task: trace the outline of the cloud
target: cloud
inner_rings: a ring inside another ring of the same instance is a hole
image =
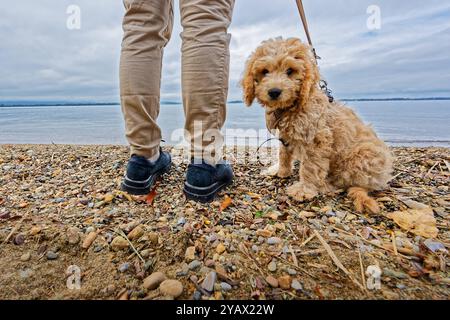
[[[321,71],[338,97],[423,96],[450,96],[450,74],[444,70],[450,70],[450,5],[437,0],[429,0],[425,9],[422,0],[400,1],[379,0],[376,4],[381,8],[382,28],[372,31],[367,29],[367,7],[373,4],[373,0],[332,0],[322,1],[304,0],[313,39],[318,53],[321,57]],[[84,100],[118,101],[118,69],[122,31],[121,26],[123,7],[121,1],[101,0],[59,0],[24,0],[3,6],[0,21],[0,100]],[[245,60],[260,42],[268,38],[280,36],[305,38],[294,1],[244,0],[236,2],[233,22],[229,32],[232,33],[229,100],[241,99],[241,91],[238,85]],[[175,9],[175,23],[172,38],[165,51],[162,87],[162,99],[180,100],[180,34],[179,12]],[[82,20],[81,30],[70,30],[66,29],[67,7],[73,3],[81,7]],[[178,0],[174,8],[178,9]]]

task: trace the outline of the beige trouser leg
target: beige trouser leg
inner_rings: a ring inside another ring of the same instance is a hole
[[[126,136],[131,147],[131,153],[151,158],[158,154],[161,137],[161,132],[156,122],[159,113],[161,70],[163,50],[170,38],[173,25],[173,0],[123,0],[126,12],[123,22],[124,35],[123,39],[120,68],[120,86],[121,104],[125,122]]]
[[[182,38],[182,92],[184,109],[186,118],[185,127],[190,137],[191,151],[196,159],[202,159],[211,164],[221,158],[221,150],[223,137],[220,131],[224,123],[226,115],[226,103],[228,91],[229,63],[229,45],[231,36],[226,32],[231,22],[234,0],[180,0],[181,23],[183,27]]]

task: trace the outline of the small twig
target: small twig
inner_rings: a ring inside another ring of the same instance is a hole
[[[395,256],[398,256],[398,252],[396,242],[396,238],[394,232],[391,232],[391,233],[393,248]]]
[[[348,271],[335,254],[329,245],[317,231],[318,230],[314,230],[314,232],[316,236],[319,240],[336,266],[344,272],[354,283],[360,287],[360,289],[364,291],[364,287],[353,277],[349,270]]]
[[[289,252],[291,253],[294,265],[298,267],[298,261],[294,251],[291,245],[289,247]]]
[[[450,170],[450,165],[448,161],[444,160],[443,160],[448,170],[449,172]]]
[[[438,162],[437,160],[435,164],[434,162],[434,164],[423,177],[424,178],[428,176],[435,167],[439,164],[440,160],[438,160]]]
[[[364,270],[364,266],[362,261],[362,257],[360,248],[358,247],[359,262],[360,264],[361,276],[364,288],[366,290],[367,286],[366,288],[366,283]]]
[[[22,218],[14,227],[5,239],[2,244],[4,244],[8,242],[15,232],[17,232],[20,228],[22,223],[27,216],[27,214],[25,214]]]
[[[309,242],[315,237],[315,234],[312,235],[306,240],[301,244],[300,244],[299,248],[300,248],[304,246]]]
[[[143,258],[139,253],[137,249],[134,247],[132,243],[122,230],[118,229],[120,231],[113,230],[115,233],[125,238],[132,248],[133,250],[140,259],[141,260],[143,264],[145,264],[145,260]]]

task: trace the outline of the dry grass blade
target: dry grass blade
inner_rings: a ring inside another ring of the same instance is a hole
[[[127,241],[130,245],[133,250],[142,262],[144,265],[145,263],[145,261],[138,251],[134,246],[127,236],[122,230],[118,229],[117,230],[113,230],[115,233],[121,236],[125,239],[127,240]]]
[[[317,231],[318,230],[314,230],[314,233],[321,243],[324,248],[336,266],[340,269],[356,284],[363,290],[364,290],[364,288],[352,275],[349,270],[348,271],[335,254],[331,248],[325,240]]]

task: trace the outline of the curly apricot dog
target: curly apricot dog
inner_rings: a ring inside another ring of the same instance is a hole
[[[384,142],[379,139],[371,127],[364,124],[352,110],[337,102],[330,102],[328,97],[319,87],[320,75],[310,47],[298,39],[292,38],[287,40],[279,39],[265,41],[251,56],[247,62],[242,81],[245,102],[249,107],[255,98],[266,109],[266,124],[269,130],[278,136],[284,144],[280,147],[278,164],[267,170],[267,174],[283,178],[292,175],[293,160],[300,160],[301,164],[299,181],[287,189],[288,195],[299,201],[309,200],[320,194],[331,193],[339,189],[346,189],[353,200],[356,210],[362,212],[378,213],[380,209],[376,201],[368,195],[368,191],[384,189],[391,177],[392,167],[391,153]]]

